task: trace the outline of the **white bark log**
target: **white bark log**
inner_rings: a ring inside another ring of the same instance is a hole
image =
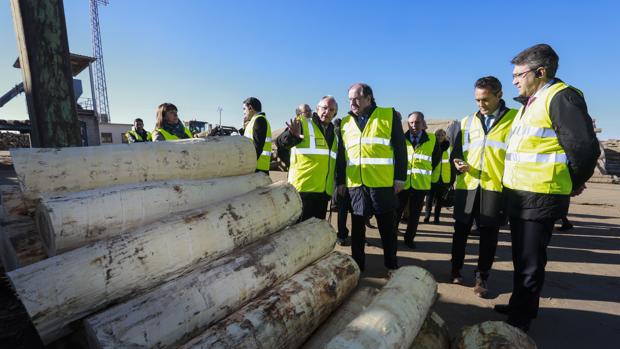
[[[47,257],[44,251],[42,242],[36,230],[33,218],[24,220],[16,221],[0,226],[0,259],[6,271],[10,271],[41,261]]]
[[[339,348],[366,348],[370,349],[393,348],[409,348],[425,320],[436,295],[437,286],[431,274],[424,269],[412,265],[398,269],[365,311],[350,323],[339,335],[335,337],[327,344],[326,348],[334,349]]]
[[[413,349],[450,349],[450,336],[444,320],[435,312],[432,312],[427,318],[424,323],[410,348]]]
[[[330,254],[248,304],[227,318],[219,322],[181,347],[186,348],[297,348],[315,330],[344,299],[348,293],[354,289],[359,279],[359,268],[352,258],[339,252],[332,252]]]
[[[208,264],[202,263],[197,265],[192,272],[158,287],[154,290],[88,318],[84,322],[92,348],[116,348],[127,347],[156,348],[174,347],[174,343],[182,343],[239,308],[248,301],[256,297],[261,291],[287,279],[308,265],[332,251],[335,244],[336,234],[330,224],[323,220],[311,219],[260,240],[244,249],[235,252],[213,263]]]
[[[249,175],[194,181],[175,181],[142,183],[95,189],[59,197],[43,197],[37,209],[36,220],[47,254],[51,256],[68,251],[95,241],[118,235],[153,222],[161,218],[184,211],[198,208],[248,192],[271,183],[271,179],[262,172]]]
[[[200,209],[183,213],[111,239],[100,241],[11,272],[7,274],[44,342],[49,343],[63,327],[119,299],[135,294],[178,276],[199,261],[214,260],[235,249],[247,245],[260,238],[275,232],[296,221],[301,212],[301,198],[291,185],[279,183]]]
[[[302,347],[304,349],[323,349],[330,340],[338,334],[367,307],[378,293],[379,289],[372,287],[361,287],[353,292],[343,303],[312,335]]]
[[[523,349],[537,349],[536,343],[526,334],[522,331],[502,321],[488,321],[472,326],[464,327],[459,336],[455,341],[453,347],[457,349],[491,349],[500,348]]]
[[[251,139],[240,137],[211,137],[207,139],[192,139],[175,141],[109,145],[86,147],[48,148],[23,148],[10,150],[15,170],[26,199],[38,199],[39,195],[46,193],[60,194],[116,185],[177,179],[184,180],[206,179],[254,173],[256,165],[256,154]]]

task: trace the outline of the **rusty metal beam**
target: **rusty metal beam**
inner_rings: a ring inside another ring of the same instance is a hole
[[[72,83],[72,77],[63,2],[62,0],[11,0],[14,24],[19,52],[19,57],[31,126],[31,142],[33,147],[56,147],[77,146],[81,145],[80,131]]]

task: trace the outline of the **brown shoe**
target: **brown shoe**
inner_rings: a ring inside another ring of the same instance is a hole
[[[487,281],[481,277],[480,273],[476,272],[475,284],[474,289],[474,294],[481,298],[486,298],[488,294],[488,290]]]

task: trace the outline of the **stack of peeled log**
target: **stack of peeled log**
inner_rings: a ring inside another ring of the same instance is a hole
[[[20,257],[24,255],[31,260],[42,260],[45,253],[52,255],[147,224],[164,216],[205,205],[210,199],[213,203],[221,198],[240,194],[269,183],[269,179],[254,174],[256,158],[251,152],[252,144],[240,137],[196,139],[182,141],[48,149],[11,149],[12,161],[21,189],[0,187],[2,204],[2,226],[7,233],[0,237],[3,246],[0,256],[7,271],[29,264]],[[44,246],[22,242],[31,240],[33,229],[14,228],[15,223],[36,222]],[[17,246],[28,246],[27,252],[13,247]],[[236,183],[229,180],[239,175]],[[32,220],[36,208],[36,219]],[[7,234],[12,240],[8,244]],[[224,181],[216,179],[226,177]]]
[[[36,223],[46,251],[50,257],[8,272],[7,277],[44,343],[50,343],[78,329],[84,329],[89,346],[97,348],[144,347],[172,348],[201,338],[210,328],[221,326],[242,311],[266,330],[266,338],[287,347],[292,343],[303,343],[357,285],[360,270],[350,257],[333,251],[336,233],[326,221],[313,219],[295,224],[301,214],[301,199],[293,186],[283,183],[272,184],[268,176],[255,172],[255,150],[250,140],[240,137],[87,148],[16,150],[13,160],[22,187],[23,201],[29,209],[36,206]],[[274,334],[291,331],[287,336]]]
[[[301,214],[301,200],[295,188],[285,183],[272,183],[268,176],[255,172],[255,150],[250,140],[242,137],[221,138],[89,148],[25,149],[14,152],[14,162],[21,186],[22,210],[8,210],[13,213],[35,211],[36,230],[49,257],[8,272],[7,276],[43,342],[47,344],[76,331],[91,348],[292,348],[304,345],[308,348],[429,348],[442,348],[447,341],[442,319],[429,311],[437,295],[437,283],[425,269],[412,266],[400,268],[380,291],[361,290],[346,300],[358,283],[360,270],[351,257],[333,250],[337,234],[325,220],[312,219],[296,224]]]

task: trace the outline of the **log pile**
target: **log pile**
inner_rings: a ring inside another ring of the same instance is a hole
[[[333,250],[337,234],[327,221],[312,219],[296,224],[301,214],[301,200],[294,187],[285,183],[271,184],[269,177],[254,173],[255,152],[250,140],[240,136],[207,141],[201,140],[113,146],[117,154],[105,154],[89,148],[18,150],[13,160],[22,189],[0,188],[2,197],[0,251],[7,278],[43,343],[50,344],[72,333],[91,348],[295,348],[303,345],[307,348],[446,348],[449,342],[444,323],[431,309],[437,294],[437,284],[427,270],[412,266],[397,269],[382,290],[363,288],[350,297],[359,280],[360,270],[351,257]],[[67,172],[76,167],[80,175]]]
[[[333,251],[336,233],[327,222],[313,219],[294,225],[301,213],[301,200],[293,186],[283,183],[272,184],[268,176],[254,173],[254,150],[250,141],[241,137],[228,137],[221,140],[197,140],[111,147],[108,154],[97,152],[104,147],[43,150],[39,149],[19,150],[11,154],[22,190],[4,188],[2,200],[3,229],[0,242],[7,278],[43,342],[49,344],[76,330],[85,334],[92,348],[145,347],[170,348],[211,337],[208,333],[219,333],[220,338],[236,316],[263,317],[263,321],[255,324],[265,340],[302,344],[358,283],[359,269],[351,257]],[[25,254],[36,249],[39,258],[28,258]],[[295,312],[304,308],[304,317]],[[217,327],[223,331],[208,332]],[[253,332],[252,339],[261,337]]]

